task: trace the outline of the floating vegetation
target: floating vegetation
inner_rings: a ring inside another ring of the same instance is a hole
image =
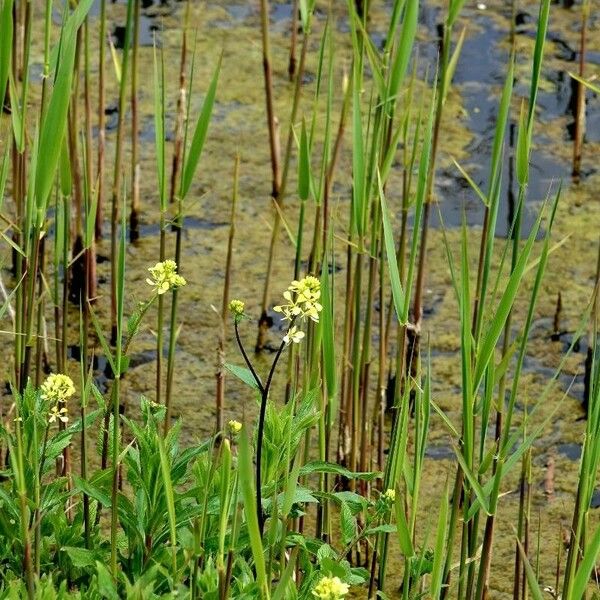
[[[414,0],[247,2],[176,0],[0,0],[0,195],[1,241],[0,306],[3,392],[0,397],[0,598],[152,598],[233,599],[456,598],[460,600],[597,597],[599,551],[600,370],[597,332],[600,210],[596,197],[600,115],[598,9],[592,0],[561,6],[546,0],[519,5]]]

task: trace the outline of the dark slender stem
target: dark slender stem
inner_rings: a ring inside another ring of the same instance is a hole
[[[237,320],[234,324],[235,334],[237,343],[244,360],[250,371],[253,377],[262,396],[264,393],[265,389],[260,378],[256,372],[246,352],[240,337],[238,328],[238,324]]]
[[[256,474],[256,496],[257,514],[261,536],[262,536],[264,528],[264,517],[262,509],[262,496],[261,492],[262,482],[262,445],[264,434],[264,423],[266,414],[266,410],[269,392],[276,366],[286,345],[286,341],[282,341],[278,349],[277,353],[273,362],[265,385],[261,392],[261,402],[257,436],[257,451]],[[290,325],[291,328],[293,320]]]

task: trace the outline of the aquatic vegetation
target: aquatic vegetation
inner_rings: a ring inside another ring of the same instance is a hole
[[[0,341],[6,386],[0,401],[0,598],[111,598],[271,599],[418,598],[476,600],[499,597],[576,600],[599,594],[600,524],[595,511],[600,460],[600,376],[597,328],[600,267],[580,251],[596,244],[595,177],[587,168],[595,149],[592,107],[599,42],[591,37],[596,8],[585,0],[579,14],[544,0],[503,11],[490,5],[414,0],[237,4],[87,0],[38,3],[0,0],[0,245],[5,268],[0,275]],[[571,89],[572,153],[547,115],[554,78]],[[554,169],[575,175],[574,181],[542,181],[539,155]],[[553,264],[567,247],[575,265],[560,275]],[[495,53],[490,74],[473,38]],[[485,124],[476,133],[464,127],[478,119]],[[568,204],[576,189],[586,201]],[[481,30],[484,11],[494,26]]]

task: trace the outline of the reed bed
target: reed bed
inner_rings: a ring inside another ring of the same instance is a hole
[[[136,598],[182,597],[211,599],[488,598],[599,598],[596,561],[600,552],[600,527],[593,508],[600,455],[600,373],[597,329],[600,258],[572,288],[551,267],[573,235],[563,206],[575,187],[585,190],[585,90],[600,93],[585,64],[593,1],[581,6],[573,149],[569,149],[574,181],[552,181],[532,214],[530,193],[549,36],[551,0],[540,0],[528,44],[518,43],[514,25],[506,34],[507,60],[495,96],[494,131],[478,176],[462,163],[455,81],[468,35],[464,0],[452,0],[436,9],[440,22],[434,60],[419,54],[426,3],[419,0],[324,2],[293,0],[284,33],[274,31],[270,0],[252,3],[254,27],[232,28],[216,51],[206,52],[198,19],[205,7],[189,0],[172,9],[179,28],[153,30],[151,42],[144,40],[144,2],[0,0],[0,167],[2,372],[7,387],[0,400],[0,598]],[[541,447],[560,419],[572,413],[575,370],[585,371],[584,407],[576,426],[582,441],[576,478],[557,480],[553,454],[543,468],[545,503],[561,492],[562,508],[543,526],[538,482]],[[261,135],[232,149],[211,141],[228,98],[244,96],[262,122]],[[477,225],[446,226],[439,175],[450,168],[483,217]],[[221,250],[199,266],[194,258],[207,242],[194,229],[212,183],[223,192]],[[252,88],[232,94],[231,54],[262,75]],[[537,346],[567,339],[559,358],[533,376],[528,366]],[[432,271],[443,282],[444,308],[428,322]],[[212,366],[209,385],[196,365],[189,339]],[[510,180],[507,236],[498,235],[506,208],[504,179]],[[244,35],[252,39],[252,55],[233,54]],[[447,449],[443,470],[432,463],[431,448]],[[141,361],[151,370],[140,394],[138,375]],[[588,222],[583,244],[597,246],[596,234]],[[212,315],[209,327],[194,319],[194,311]],[[571,315],[569,336],[564,337],[564,304]],[[577,352],[585,342],[586,362],[577,365]],[[372,34],[375,24],[386,32],[378,44]]]

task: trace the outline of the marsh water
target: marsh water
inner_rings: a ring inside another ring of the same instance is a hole
[[[197,115],[212,71],[223,51],[223,62],[215,109],[198,174],[186,204],[182,270],[189,284],[180,296],[182,325],[177,342],[174,417],[182,419],[185,440],[201,440],[214,428],[215,366],[220,320],[213,307],[220,307],[229,226],[233,168],[236,155],[240,157],[239,198],[233,256],[232,296],[244,299],[249,314],[258,317],[274,212],[270,195],[270,169],[262,74],[259,2],[258,1],[191,2],[191,24],[196,52],[191,112]],[[563,182],[564,190],[558,211],[554,249],[538,305],[519,401],[520,420],[537,398],[572,341],[594,286],[600,214],[599,196],[600,99],[589,91],[586,96],[586,132],[581,180],[571,181],[575,86],[568,73],[578,69],[580,4],[569,7],[553,4],[534,137],[535,145],[522,235],[526,235],[544,199]],[[459,23],[467,29],[446,109],[436,180],[436,208],[432,214],[433,231],[428,260],[424,329],[430,333],[434,400],[453,420],[460,412],[460,346],[456,304],[441,235],[442,222],[453,245],[464,217],[477,240],[485,208],[455,166],[454,159],[485,190],[498,103],[510,50],[511,10],[506,2],[467,2]],[[553,585],[555,555],[570,519],[585,413],[582,407],[587,338],[581,337],[543,411],[557,410],[551,424],[534,446],[532,481],[533,533],[545,547],[540,566],[540,581]],[[176,90],[184,8],[180,1],[142,1],[140,65],[141,237],[127,248],[127,304],[130,311],[145,294],[146,268],[158,260],[159,209],[154,160],[152,47],[155,40],[165,53],[167,90]],[[286,129],[292,91],[287,73],[292,3],[271,2],[271,22],[276,114]],[[517,473],[508,477],[498,525],[491,584],[493,598],[513,597],[501,565],[511,564],[514,553],[510,515],[517,513]],[[422,503],[423,515],[431,514],[438,501],[429,491],[455,475],[454,453],[442,421],[433,417]],[[135,343],[131,367],[122,385],[131,405],[141,393],[152,397],[155,383],[155,332],[145,328]],[[530,1],[517,3],[515,106],[527,95],[538,5]],[[430,0],[422,5],[419,23],[417,74],[430,77],[435,70],[445,5]],[[333,189],[334,220],[339,236],[343,237],[350,196],[350,138],[346,136]],[[328,14],[326,3],[318,4],[303,84],[303,107],[308,111],[314,88],[319,38]],[[512,147],[506,148],[502,198],[497,234],[501,238],[508,236],[518,184],[512,178]],[[285,232],[279,238],[274,259],[273,305],[293,274],[294,250]],[[338,52],[336,75],[340,84],[350,59],[345,2],[334,2],[331,8]],[[256,413],[253,396],[238,382],[228,378],[226,420]],[[586,75],[600,74],[600,8],[592,2],[588,39]],[[109,157],[114,148],[117,111],[117,84],[110,62],[107,95],[107,138]],[[371,1],[369,31],[375,45],[383,44],[390,7],[382,0]],[[123,44],[125,6],[120,2],[108,5],[111,36],[116,47]],[[99,290],[98,312],[107,314],[109,260],[98,262]],[[283,214],[294,231],[298,217],[298,203],[291,183]],[[399,215],[400,176],[391,176],[388,191],[389,204]],[[339,290],[344,290],[344,242],[336,243]],[[107,385],[111,373],[99,355],[95,377],[100,388]],[[167,131],[173,132],[176,94],[167,97]],[[226,353],[228,362],[239,362],[228,329]],[[243,325],[247,343],[252,346],[256,333],[254,322]],[[108,239],[98,244],[98,257],[108,258],[110,245]],[[563,303],[559,321],[555,319],[558,293]],[[77,333],[73,332],[72,357],[77,358]],[[268,352],[258,358],[264,369],[270,358]],[[276,326],[270,334],[274,344],[280,335]],[[34,76],[42,71],[40,63],[32,65]],[[170,252],[175,234],[167,233]],[[515,142],[514,123],[509,138]]]

